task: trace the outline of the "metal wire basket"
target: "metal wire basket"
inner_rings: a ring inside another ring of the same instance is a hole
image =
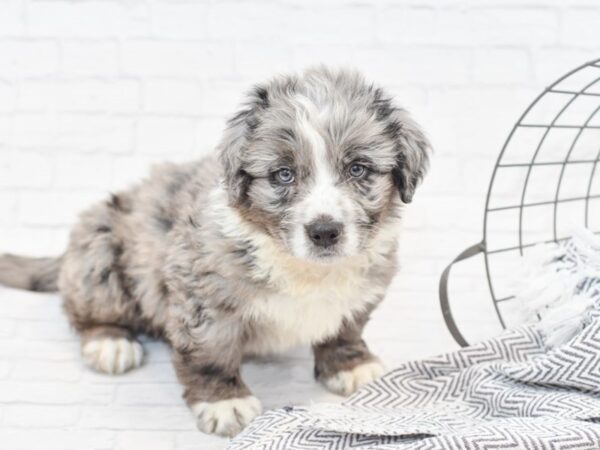
[[[482,241],[466,249],[457,256],[444,271],[440,279],[439,296],[444,319],[451,334],[462,347],[468,345],[452,314],[448,294],[448,280],[453,264],[478,254],[483,254],[488,284],[495,312],[502,327],[506,327],[508,323],[506,307],[514,297],[514,279],[509,275],[516,260],[535,245],[559,242],[568,237],[574,225],[583,225],[594,232],[600,230],[600,218],[593,212],[600,212],[600,177],[596,177],[600,160],[600,58],[578,67],[560,78],[541,93],[525,111],[513,128],[503,146],[494,168],[488,190],[484,215]]]

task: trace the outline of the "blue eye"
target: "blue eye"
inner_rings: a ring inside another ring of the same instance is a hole
[[[364,165],[360,164],[354,164],[350,167],[349,171],[350,175],[354,178],[359,178],[365,175],[366,171],[366,167]]]
[[[292,183],[295,179],[295,176],[294,171],[288,168],[282,168],[275,173],[277,180],[283,184],[288,184]]]

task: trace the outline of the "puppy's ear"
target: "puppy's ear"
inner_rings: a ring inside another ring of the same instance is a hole
[[[232,118],[228,120],[226,128],[218,148],[219,159],[224,170],[224,176],[230,201],[233,205],[239,205],[247,202],[247,194],[252,178],[244,169],[243,164],[245,151],[251,142],[260,123],[260,115],[263,110],[269,107],[269,93],[263,86],[256,86],[249,94],[247,100],[242,107]]]
[[[394,109],[389,116],[385,131],[394,139],[397,154],[396,157],[396,166],[392,172],[393,181],[399,192],[401,199],[404,203],[411,203],[416,188],[419,184],[426,173],[429,166],[429,156],[431,152],[431,145],[421,128],[410,116],[404,109]]]

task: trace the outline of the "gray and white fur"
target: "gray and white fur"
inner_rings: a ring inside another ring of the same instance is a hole
[[[380,375],[384,369],[360,336],[371,312],[382,299],[396,269],[397,236],[403,203],[409,203],[428,166],[429,143],[418,125],[379,88],[369,84],[356,72],[318,67],[296,75],[281,76],[253,89],[240,111],[229,120],[216,156],[185,164],[167,164],[156,167],[146,181],[86,210],[73,230],[67,251],[58,259],[29,259],[5,254],[0,260],[0,282],[10,286],[40,291],[60,289],[70,323],[82,336],[82,357],[93,369],[110,373],[121,373],[142,364],[143,350],[135,335],[145,333],[165,338],[172,347],[175,369],[184,389],[184,397],[203,432],[234,436],[258,414],[262,407],[241,378],[240,365],[244,356],[277,352],[301,344],[313,345],[315,360],[315,377],[335,392],[346,395]]]

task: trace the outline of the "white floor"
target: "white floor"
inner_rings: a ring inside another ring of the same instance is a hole
[[[181,391],[170,364],[168,348],[161,342],[145,342],[146,362],[142,368],[123,376],[113,377],[96,374],[84,368],[79,358],[78,340],[68,327],[57,295],[39,294],[0,288],[0,449],[115,449],[208,450],[224,448],[228,441],[199,433],[181,398]],[[390,368],[407,360],[444,352],[457,348],[443,323],[437,300],[437,278],[440,268],[432,267],[430,276],[413,274],[408,270],[397,277],[385,301],[375,313],[366,331],[366,338],[372,349],[379,354]],[[339,397],[329,394],[312,380],[312,363],[308,349],[299,349],[292,353],[269,360],[246,363],[243,370],[246,381],[263,403],[265,409],[321,401],[340,401]],[[472,314],[463,315],[466,323],[483,334],[495,333],[493,317],[471,308]],[[462,290],[472,289],[468,283]]]

